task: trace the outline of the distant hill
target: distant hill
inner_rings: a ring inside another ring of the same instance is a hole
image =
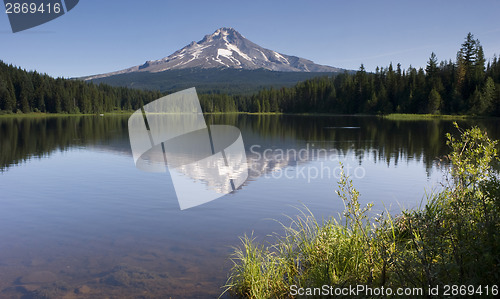
[[[322,72],[280,72],[261,69],[253,70],[231,69],[212,69],[191,68],[156,72],[134,72],[115,75],[91,80],[95,83],[105,83],[110,85],[149,90],[158,90],[162,92],[172,92],[192,87],[196,87],[198,92],[203,93],[251,94],[263,88],[276,87],[274,88],[286,87],[290,87],[301,81],[320,76],[331,76],[332,73]]]

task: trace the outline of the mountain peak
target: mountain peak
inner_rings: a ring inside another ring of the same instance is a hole
[[[211,35],[217,35],[222,34],[226,35],[235,34],[240,34],[234,28],[230,27],[222,27],[218,29]]]
[[[231,43],[240,38],[244,38],[239,32],[234,29],[230,27],[222,27],[218,29],[212,34],[211,35],[207,35],[200,41],[198,43],[210,42],[214,40],[219,40],[221,39],[227,42]]]
[[[106,77],[114,75],[135,72],[160,72],[169,70],[195,68],[207,69],[212,68],[227,68],[253,70],[256,69],[264,69],[273,71],[294,72],[338,72],[340,69],[328,66],[320,65],[316,64],[309,60],[299,57],[282,54],[275,51],[264,48],[250,41],[233,28],[229,27],[221,27],[197,42],[192,42],[183,48],[166,57],[157,60],[147,61],[142,65],[129,68],[121,71],[88,77],[85,79],[89,80]]]

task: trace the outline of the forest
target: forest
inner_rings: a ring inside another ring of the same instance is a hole
[[[120,87],[113,87],[103,84],[98,85],[78,80],[55,78],[33,71],[29,72],[0,61],[0,113],[25,113],[34,112],[86,114],[139,109],[144,104],[163,96],[160,92],[139,90]]]
[[[500,116],[500,60],[495,55],[492,60],[486,61],[483,48],[479,41],[469,32],[457,53],[456,61],[446,60],[439,62],[435,52],[431,54],[425,68],[409,67],[403,70],[399,63],[394,67],[392,63],[387,67],[377,67],[375,73],[367,72],[362,64],[357,72],[347,72],[309,79],[290,87],[263,89],[252,95],[222,94],[216,91],[198,95],[204,112],[306,113],[359,114],[384,114],[397,113],[477,115],[486,116]],[[142,105],[164,95],[158,91],[148,91],[90,83],[72,79],[55,78],[35,72],[29,72],[0,61],[0,113],[33,112],[64,113],[97,113],[139,109]]]

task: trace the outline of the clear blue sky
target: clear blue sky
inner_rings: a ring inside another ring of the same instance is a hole
[[[286,54],[308,58],[316,63],[357,70],[362,62],[370,72],[377,67],[400,62],[405,69],[409,66],[424,67],[432,50],[436,53],[439,60],[455,59],[456,53],[468,32],[472,32],[481,41],[487,58],[500,53],[500,0],[474,1],[404,1],[290,1],[178,1],[144,0],[140,1],[122,0],[80,0],[79,4],[70,12],[50,22],[23,32],[12,34],[6,13],[0,13],[0,59],[27,69],[34,70],[54,76],[73,77],[114,71],[164,57],[185,46],[193,40],[197,41],[221,27],[233,27],[250,40],[264,47]]]

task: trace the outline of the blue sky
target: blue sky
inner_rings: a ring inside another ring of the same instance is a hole
[[[71,77],[109,72],[144,63],[145,61],[165,57],[193,41],[197,41],[221,27],[233,27],[250,40],[264,47],[289,55],[294,55],[312,60],[316,63],[357,70],[362,62],[369,71],[374,71],[376,66],[387,66],[390,62],[399,63],[405,68],[409,66],[424,67],[432,50],[436,53],[439,60],[455,59],[456,53],[468,32],[472,32],[482,43],[487,59],[500,52],[500,1],[493,0],[479,1],[403,1],[270,1],[182,1],[80,0],[79,4],[68,13],[48,23],[16,34],[12,34],[6,13],[0,14],[0,60],[54,76]]]

